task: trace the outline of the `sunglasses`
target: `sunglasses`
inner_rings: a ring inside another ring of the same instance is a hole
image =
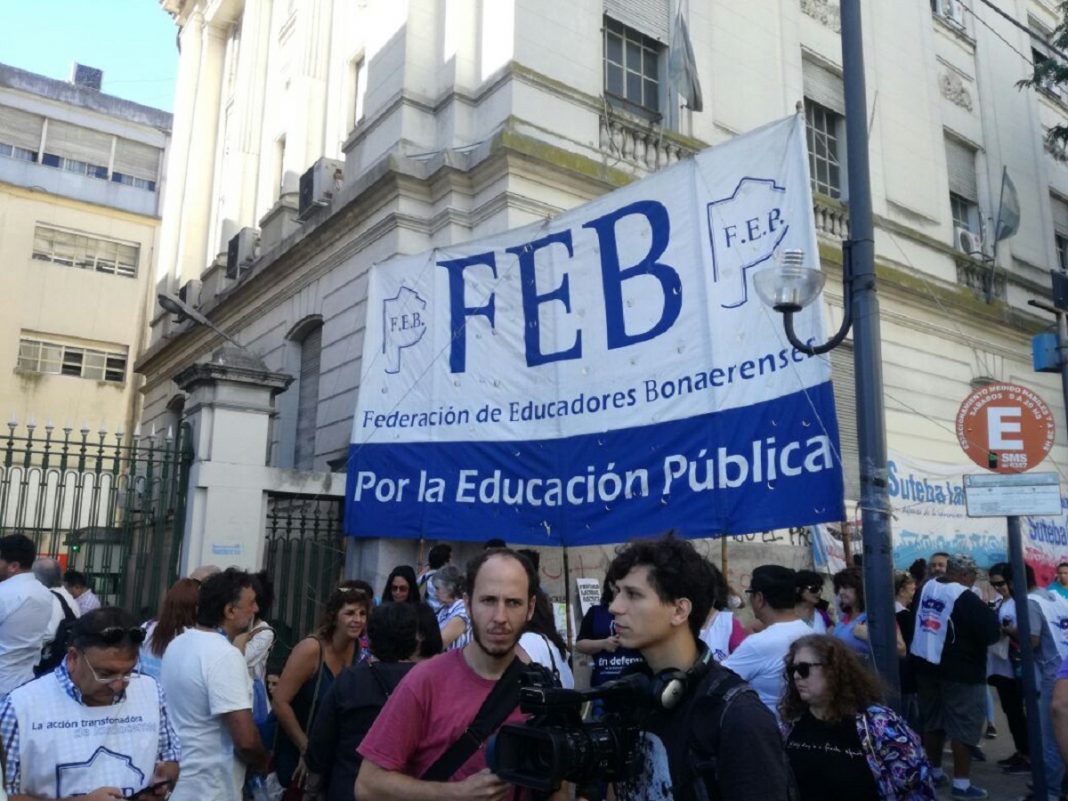
[[[818,595],[822,593],[822,589],[823,589],[822,585],[812,585],[804,588],[808,591]]]
[[[145,631],[139,627],[126,628],[118,626],[109,626],[98,632],[86,633],[85,638],[97,641],[108,647],[116,646],[126,641],[138,647],[145,639]]]
[[[336,587],[337,591],[345,594],[352,593],[365,598],[369,598],[367,591],[365,589],[356,587]]]
[[[786,671],[788,676],[796,676],[802,679],[808,679],[812,668],[826,664],[821,662],[802,662],[794,662],[786,664]]]
[[[1007,585],[1007,581],[1004,580],[1000,581],[990,581],[991,586],[996,588],[998,587],[1002,587]]]

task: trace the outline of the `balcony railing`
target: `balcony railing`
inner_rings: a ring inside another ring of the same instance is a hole
[[[662,128],[633,123],[617,114],[606,116],[602,114],[600,118],[600,148],[604,151],[650,172],[666,167],[695,152],[693,149],[675,141],[670,132],[665,132]]]
[[[847,207],[839,201],[820,195],[815,195],[813,201],[815,227],[818,234],[841,241],[849,236],[849,216]]]

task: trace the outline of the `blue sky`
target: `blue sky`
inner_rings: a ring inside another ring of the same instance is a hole
[[[0,63],[63,80],[69,79],[72,65],[75,61],[104,70],[103,92],[171,112],[177,67],[176,26],[170,16],[161,9],[157,0],[0,0],[4,28],[0,40]]]

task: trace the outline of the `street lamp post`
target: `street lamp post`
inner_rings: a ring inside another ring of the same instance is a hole
[[[850,225],[851,298],[854,332],[854,363],[856,396],[865,593],[871,643],[876,667],[887,687],[891,706],[900,707],[900,690],[894,605],[894,590],[879,308],[876,286],[873,225],[868,150],[867,111],[860,4],[860,0],[843,0],[841,4],[843,70],[845,99]]]
[[[787,338],[796,349],[809,354],[826,353],[842,342],[851,325],[853,330],[857,428],[860,481],[859,506],[862,520],[864,591],[869,624],[869,639],[876,669],[884,683],[890,705],[900,708],[900,690],[894,606],[893,572],[879,312],[876,284],[868,147],[867,114],[860,5],[860,0],[841,0],[841,38],[843,63],[848,175],[849,240],[843,243],[844,314],[841,329],[825,344],[812,347],[800,341],[793,330],[793,315],[816,296],[822,286],[822,276],[807,276],[814,271],[803,268],[801,253],[784,253],[779,266],[754,274],[758,293],[783,314]],[[770,285],[777,277],[779,284],[776,290]]]

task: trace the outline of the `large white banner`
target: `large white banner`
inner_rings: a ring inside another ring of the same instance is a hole
[[[893,517],[894,562],[897,569],[905,569],[917,558],[929,559],[933,552],[962,553],[971,555],[984,570],[997,562],[1007,561],[1007,522],[1005,518],[968,518],[965,509],[963,475],[985,472],[964,458],[957,464],[922,461],[891,451],[888,461],[888,486]],[[1021,524],[1025,560],[1034,567],[1041,584],[1051,581],[1059,562],[1068,560],[1068,518],[1062,513],[1061,517],[1022,517]],[[1062,499],[1062,507],[1066,507],[1066,499]]]
[[[803,117],[799,115],[774,123],[540,224],[375,265],[370,274],[361,381],[349,460],[346,531],[357,536],[481,539],[501,536],[510,542],[585,544],[614,542],[675,528],[688,537],[757,531],[842,518],[842,484],[828,360],[799,353],[785,342],[780,317],[755,296],[751,275],[787,248],[799,248],[817,265]],[[798,315],[799,336],[822,340],[819,304]]]

